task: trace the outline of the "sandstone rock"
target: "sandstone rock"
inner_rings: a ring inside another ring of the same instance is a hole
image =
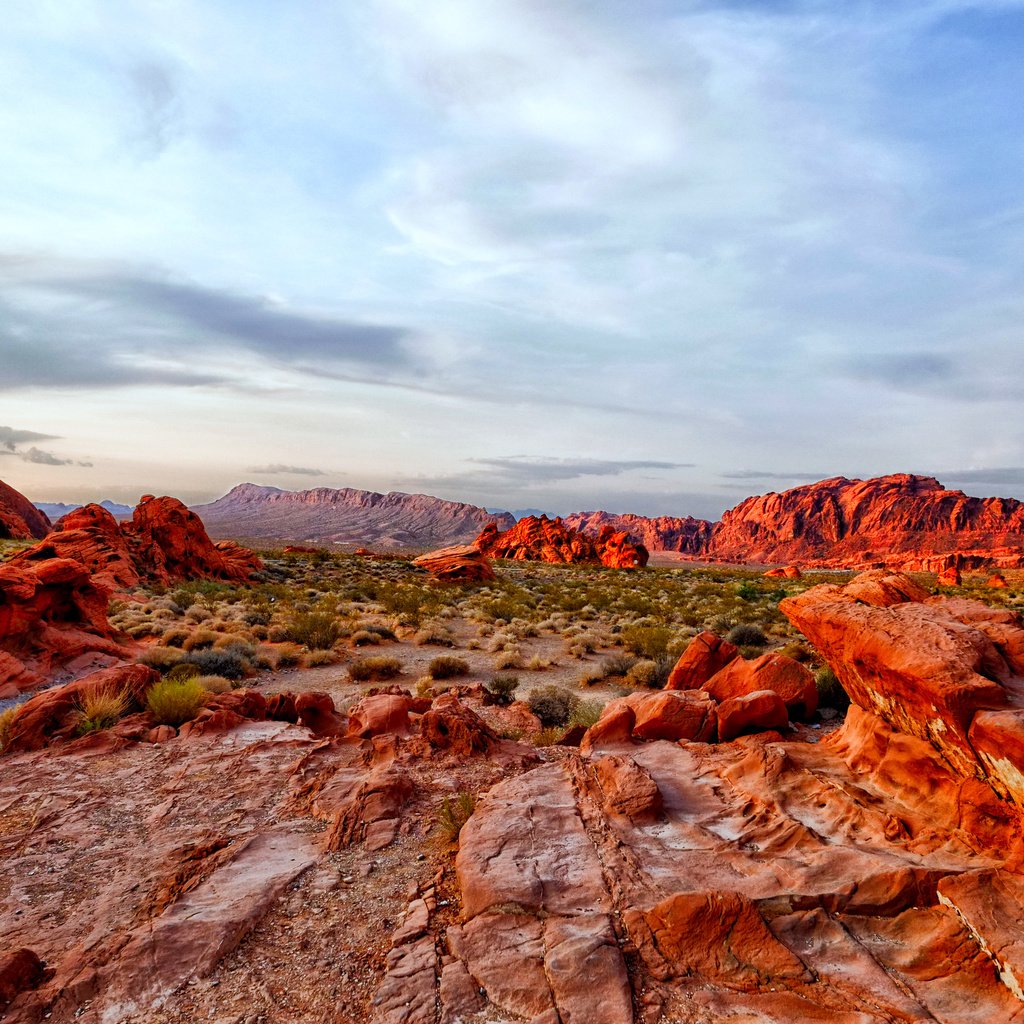
[[[784,655],[770,652],[750,661],[740,658],[733,659],[702,686],[716,701],[723,702],[732,698],[761,691],[773,691],[781,697],[791,717],[797,719],[812,716],[817,708],[817,692],[814,676],[806,666]]]
[[[744,733],[755,731],[773,730],[785,727],[789,720],[787,709],[782,697],[774,690],[757,690],[737,696],[723,699],[716,709],[718,731],[719,739],[723,742],[729,741]]]
[[[798,579],[802,577],[802,573],[798,567],[790,565],[791,566],[780,567],[774,568],[765,572],[764,574],[765,578]]]
[[[483,720],[451,694],[445,694],[433,700],[430,710],[424,712],[419,724],[421,734],[432,749],[445,752],[463,758],[488,753],[498,745],[498,737]]]
[[[1000,573],[993,573],[986,581],[986,586],[993,589],[1006,589],[1009,585],[1005,577]]]
[[[403,696],[395,696],[382,694],[364,698],[349,711],[349,720],[348,731],[350,735],[366,738],[387,733],[404,735],[409,733],[411,726],[409,716],[410,698]]]
[[[298,695],[294,701],[296,716],[299,723],[312,731],[314,735],[319,737],[344,735],[347,730],[348,720],[336,711],[333,700],[328,693],[317,691],[307,691]]]
[[[592,767],[603,798],[603,805],[609,814],[621,814],[638,823],[655,820],[659,816],[663,804],[660,790],[650,774],[629,757],[606,756],[593,761]]]
[[[937,583],[941,586],[962,586],[962,578],[960,570],[953,567],[942,570],[937,576]]]
[[[496,579],[489,558],[474,546],[453,546],[436,550],[414,559],[412,564],[428,571],[437,579],[443,582],[482,582]]]
[[[0,1010],[4,1009],[20,993],[35,988],[44,978],[45,968],[36,953],[29,949],[23,948],[0,954]]]
[[[550,520],[545,516],[529,516],[521,519],[511,528],[501,533],[495,524],[488,525],[474,543],[484,554],[494,558],[561,563],[599,563],[618,568],[632,568],[645,566],[649,557],[646,548],[633,542],[627,535],[605,528],[595,540],[568,528],[560,518]]]
[[[42,538],[49,532],[50,524],[48,517],[38,509],[23,495],[0,480],[0,539],[26,540],[34,538]]]
[[[739,653],[737,647],[709,631],[704,631],[692,639],[677,661],[669,676],[665,689],[670,690],[694,690],[702,688],[714,675],[737,657]]]
[[[826,658],[854,703],[881,716],[899,730],[931,741],[963,775],[974,775],[979,766],[967,736],[973,717],[980,710],[999,709],[1007,704],[1007,692],[999,680],[1008,681],[1012,674],[1000,649],[979,626],[981,620],[968,624],[957,618],[958,602],[950,604],[912,600],[878,606],[867,603],[873,591],[884,591],[881,600],[889,601],[891,590],[914,591],[911,582],[896,575],[884,581],[873,575],[865,584],[858,578],[845,588],[822,585],[780,602],[780,608]]]
[[[706,550],[713,523],[690,517],[681,518],[668,516],[648,517],[631,514],[617,515],[599,511],[575,513],[564,518],[565,527],[596,538],[607,528],[634,538],[650,551],[673,551],[699,556]]]
[[[715,738],[714,704],[707,695],[698,691],[670,692],[664,691],[659,693],[635,695],[625,698],[633,706],[635,717],[632,732],[634,738],[642,740],[693,740],[704,743]]]

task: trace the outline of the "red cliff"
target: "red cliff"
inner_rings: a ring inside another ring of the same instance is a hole
[[[44,537],[50,529],[50,522],[47,516],[33,505],[24,495],[0,480],[0,539],[10,539],[21,540]]]
[[[697,556],[702,555],[707,547],[713,526],[711,522],[691,517],[676,517],[670,516],[648,517],[632,514],[614,514],[602,511],[573,513],[563,519],[566,527],[593,537],[599,536],[602,530],[609,527],[616,531],[626,533],[650,550],[669,550]]]

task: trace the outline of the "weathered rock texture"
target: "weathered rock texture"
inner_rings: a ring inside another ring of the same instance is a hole
[[[764,564],[781,563],[793,566],[868,568],[883,564],[894,568],[948,573],[951,584],[957,572],[989,565],[1007,568],[1024,567],[1024,504],[1014,499],[969,497],[962,492],[946,489],[934,478],[903,474],[856,481],[838,477],[776,493],[751,497],[724,513],[720,522],[584,513],[567,516],[566,523],[591,535],[608,523],[642,540],[650,550],[677,551],[700,559]]]
[[[426,570],[437,579],[443,582],[482,582],[496,579],[489,558],[477,548],[471,545],[446,547],[420,556],[413,560],[413,564]]]
[[[627,534],[605,527],[595,539],[567,527],[561,518],[527,516],[502,533],[494,523],[490,525],[476,538],[475,545],[490,557],[516,560],[567,563],[601,564],[617,568],[634,568],[646,566],[649,554],[643,545],[633,542]]]
[[[516,522],[509,513],[492,514],[479,507],[420,494],[393,492],[386,494],[350,488],[319,488],[294,492],[244,482],[215,502],[194,507],[214,537],[364,545],[388,551],[469,543],[490,522],[504,529]]]
[[[0,540],[5,539],[23,540],[44,537],[51,527],[48,517],[19,492],[0,480]]]

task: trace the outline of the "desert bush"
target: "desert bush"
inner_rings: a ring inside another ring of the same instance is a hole
[[[195,717],[206,701],[208,694],[194,678],[179,682],[161,680],[150,689],[147,698],[147,708],[157,723],[178,727]]]
[[[522,655],[518,649],[499,652],[495,658],[493,663],[496,670],[518,669],[523,667]]]
[[[286,626],[286,639],[304,646],[311,650],[322,650],[332,648],[339,638],[341,631],[341,624],[333,613],[327,612],[306,611],[294,614]]]
[[[757,624],[741,623],[731,628],[724,639],[738,646],[747,646],[762,647],[767,644],[768,639],[761,628]]]
[[[627,673],[625,680],[629,685],[658,689],[663,688],[666,684],[676,659],[668,656],[662,656],[657,658],[639,660]]]
[[[433,699],[435,695],[433,684],[434,680],[428,676],[424,676],[417,680],[414,690],[415,696],[419,698]]]
[[[303,653],[302,649],[298,644],[290,643],[283,643],[272,649],[274,653],[273,655],[276,659],[275,664],[275,668],[283,668],[294,667],[300,665],[302,661]]]
[[[391,628],[385,625],[379,624],[368,624],[362,628],[367,632],[377,635],[382,641],[395,641],[397,638],[395,631]]]
[[[241,679],[252,671],[252,662],[249,655],[255,655],[255,650],[236,647],[229,648],[196,650],[189,653],[187,657],[189,662],[197,667],[201,675],[214,675],[223,676],[229,679]]]
[[[219,694],[227,692],[234,688],[232,681],[222,676],[216,675],[200,675],[191,678],[193,682],[211,694]]]
[[[314,650],[309,652],[304,656],[303,661],[307,667],[316,667],[336,664],[340,661],[340,656],[335,650]]]
[[[367,681],[378,681],[393,678],[402,673],[402,663],[398,658],[387,656],[371,656],[353,662],[349,667],[349,675],[352,680],[360,682]]]
[[[9,743],[13,725],[16,717],[19,710],[19,706],[11,706],[0,713],[0,753],[4,752]]]
[[[185,660],[185,655],[182,651],[175,648],[159,646],[155,646],[146,651],[137,659],[139,663],[147,666],[165,674],[172,668]]]
[[[820,707],[831,707],[844,712],[851,702],[845,690],[832,669],[828,665],[815,672],[815,682],[818,693],[818,702]]]
[[[374,632],[365,629],[361,629],[352,634],[351,641],[354,646],[379,645],[382,641],[380,635]]]
[[[220,635],[215,631],[208,628],[201,628],[193,631],[183,640],[182,647],[187,651],[192,651],[212,647]]]
[[[271,614],[266,610],[258,608],[252,608],[243,614],[243,621],[250,626],[270,626],[272,619]]]
[[[629,671],[638,663],[638,658],[634,655],[617,652],[606,657],[601,667],[604,677],[619,676],[626,676]]]
[[[463,790],[455,798],[445,797],[437,812],[436,819],[436,832],[443,841],[453,843],[458,840],[461,830],[474,812],[476,804],[476,797],[471,793]]]
[[[190,662],[183,662],[170,669],[167,673],[165,678],[171,681],[180,682],[196,677],[200,675],[200,670],[198,666]]]
[[[623,629],[621,636],[623,643],[627,650],[640,657],[648,659],[655,659],[666,654],[668,645],[672,638],[672,632],[668,627],[645,625],[631,625]]]
[[[433,679],[440,680],[468,675],[470,671],[470,665],[464,659],[452,656],[440,656],[432,659],[427,668],[427,675]]]
[[[435,623],[431,623],[418,631],[413,638],[414,642],[419,646],[428,646],[432,645],[450,647],[454,646],[454,639],[450,631],[445,627]]]
[[[163,646],[181,648],[191,635],[189,630],[182,626],[174,626],[164,631],[161,638],[161,642]]]
[[[529,734],[528,738],[531,744],[536,747],[548,747],[556,744],[562,739],[565,734],[565,729],[564,724],[560,726],[550,726]]]
[[[580,702],[578,697],[570,691],[556,685],[550,685],[533,690],[529,695],[528,702],[530,709],[540,720],[545,727],[565,726],[571,715]]]
[[[212,613],[209,609],[198,604],[194,604],[186,608],[184,615],[186,621],[196,623],[207,620],[213,617]]]
[[[515,693],[519,684],[519,677],[509,673],[501,673],[495,675],[489,682],[485,683],[485,688],[491,695],[496,705],[505,706],[511,703],[515,698]]]
[[[603,702],[596,700],[585,701],[580,699],[570,714],[568,726],[581,726],[588,729],[599,720],[604,708]]]

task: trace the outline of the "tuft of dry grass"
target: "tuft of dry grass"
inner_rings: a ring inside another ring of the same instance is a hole
[[[76,732],[80,736],[110,728],[127,714],[131,701],[131,697],[126,690],[114,691],[103,687],[83,694],[76,703],[75,710],[79,716]]]
[[[19,709],[18,705],[8,708],[0,713],[0,754],[5,751],[9,743],[13,725]]]
[[[349,675],[351,679],[358,682],[371,681],[379,681],[394,678],[402,672],[402,662],[397,658],[389,656],[374,656],[361,659],[354,662],[349,666]]]
[[[453,843],[457,842],[462,829],[473,813],[476,806],[476,797],[468,791],[461,791],[454,800],[450,797],[445,797],[436,815],[436,832],[440,839],[448,843]]]

